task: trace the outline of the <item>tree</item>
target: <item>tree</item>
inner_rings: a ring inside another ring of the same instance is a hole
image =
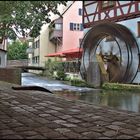
[[[26,43],[22,43],[18,41],[14,41],[12,44],[8,45],[8,49],[7,47],[8,53],[7,54],[8,60],[12,60],[27,59],[28,57],[28,56],[26,52],[27,48],[28,48],[28,44],[25,42]]]
[[[61,4],[66,6],[66,1],[0,1],[0,36],[5,38],[16,39],[16,38],[18,35],[18,34],[23,37],[27,37],[28,36],[32,37],[36,37],[41,33],[39,33],[43,24],[52,22],[51,21],[50,16],[50,12],[57,14],[61,16],[57,9],[57,7]]]

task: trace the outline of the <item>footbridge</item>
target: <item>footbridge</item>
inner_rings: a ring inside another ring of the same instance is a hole
[[[21,68],[23,70],[21,71],[27,72],[29,70],[38,70],[43,71],[47,69],[45,67],[37,66],[16,66],[14,67]]]

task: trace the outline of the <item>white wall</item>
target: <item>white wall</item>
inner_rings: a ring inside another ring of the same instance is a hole
[[[7,52],[3,51],[0,50],[0,59],[1,59],[0,63],[0,67],[6,67],[7,63]]]

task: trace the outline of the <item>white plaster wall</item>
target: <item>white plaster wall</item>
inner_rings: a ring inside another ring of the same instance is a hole
[[[3,51],[0,51],[0,56],[1,60],[0,67],[6,67],[7,63],[7,52]]]

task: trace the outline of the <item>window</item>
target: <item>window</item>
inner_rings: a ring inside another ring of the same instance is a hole
[[[35,61],[35,57],[32,58],[32,62],[34,65]]]
[[[35,63],[37,63],[37,59],[36,58],[38,57],[33,58],[35,59]]]
[[[33,56],[32,62],[35,63],[39,63],[39,56],[35,56],[34,58]]]
[[[39,48],[40,46],[40,40],[38,40],[33,43],[33,48]]]
[[[77,30],[80,30],[80,24],[77,24]]]
[[[78,10],[80,11],[78,11],[80,16],[82,15],[83,11],[80,7]]]
[[[102,1],[101,5],[101,9],[103,9],[110,8],[115,6],[115,2],[113,1]]]
[[[37,56],[37,63],[39,63],[39,56]]]
[[[70,23],[70,30],[71,30],[74,31],[72,30],[79,31],[83,31],[83,24],[77,23]]]
[[[70,30],[73,30],[73,23],[70,23]]]
[[[74,24],[73,25],[74,30],[77,30],[77,26],[78,25]]]
[[[40,40],[38,40],[37,43],[37,48],[41,47],[40,46]]]
[[[35,42],[33,42],[32,47],[35,48]]]
[[[83,24],[80,24],[80,30],[83,31],[84,27],[83,29]]]
[[[55,24],[55,29],[58,30],[62,30],[62,24],[58,23]]]

